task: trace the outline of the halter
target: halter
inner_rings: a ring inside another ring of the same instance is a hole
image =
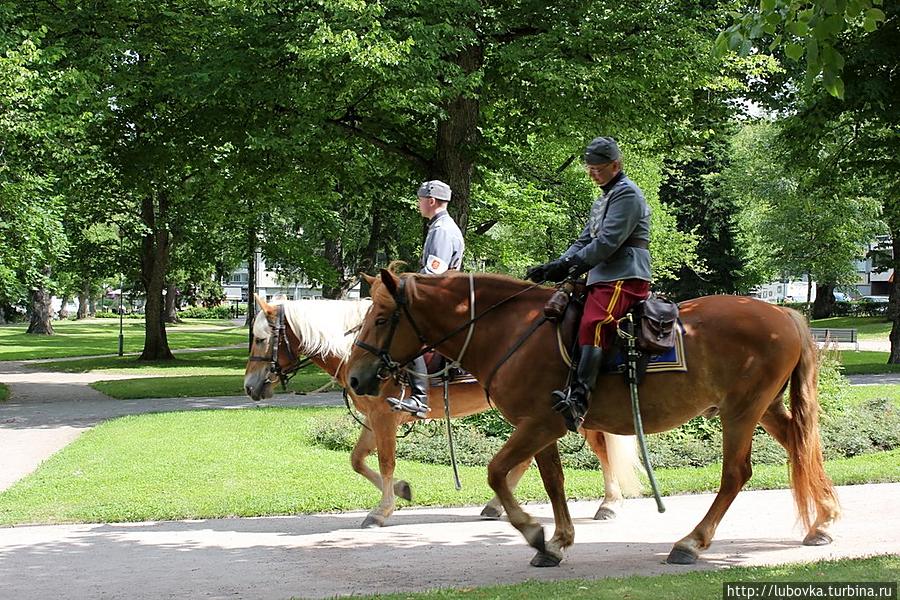
[[[406,289],[407,278],[401,278],[396,292],[391,294],[397,306],[390,318],[390,329],[384,345],[379,349],[365,342],[356,340],[354,344],[376,356],[381,360],[382,364],[378,371],[378,378],[385,379],[392,377],[397,378],[401,370],[418,375],[426,376],[439,374],[416,373],[408,367],[413,361],[468,327],[469,330],[462,348],[456,360],[449,360],[447,365],[439,375],[454,367],[458,367],[465,354],[474,330],[475,322],[491,309],[476,318],[475,309],[474,277],[469,273],[470,295],[470,319],[433,344],[429,344],[409,310],[406,295]],[[402,362],[395,361],[392,357],[389,350],[401,318],[401,311],[406,316],[423,347],[419,352]]]
[[[276,310],[276,321],[273,334],[270,338],[271,354],[267,356],[249,356],[249,362],[269,362],[269,373],[275,375],[285,389],[287,383],[298,371],[312,362],[309,357],[299,360],[291,350],[286,334],[285,315],[284,304],[278,304]],[[278,353],[282,337],[284,340],[284,346],[291,364],[287,369],[281,369],[278,359]]]

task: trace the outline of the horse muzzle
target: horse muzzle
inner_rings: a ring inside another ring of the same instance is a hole
[[[246,393],[252,400],[257,401],[273,397],[273,386],[267,377],[260,377],[252,375],[246,375],[244,381],[244,389]]]
[[[354,392],[358,395],[376,396],[380,390],[382,380],[379,374],[380,369],[376,363],[372,365],[364,367],[355,367],[350,370],[348,381]]]

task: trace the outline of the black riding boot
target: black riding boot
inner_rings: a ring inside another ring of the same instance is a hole
[[[564,416],[566,427],[571,431],[576,432],[583,423],[589,404],[592,392],[603,362],[603,349],[592,345],[581,346],[581,353],[574,380],[570,386],[564,390],[557,390],[552,393],[554,404],[553,409]]]
[[[408,412],[420,418],[425,418],[430,410],[428,403],[428,390],[429,382],[427,376],[420,377],[408,372],[408,376],[410,387],[410,396],[403,398],[390,397],[386,399],[393,410]],[[427,373],[427,368],[424,357],[420,356],[412,362],[412,370],[418,373]]]

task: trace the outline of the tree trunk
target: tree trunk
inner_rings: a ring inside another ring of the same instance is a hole
[[[247,253],[248,275],[248,282],[247,315],[245,325],[251,326],[256,316],[257,306],[254,297],[257,287],[257,266],[256,262],[258,238],[256,227],[250,227],[247,232],[248,236],[246,249]],[[252,330],[250,333],[250,342],[252,345]]]
[[[335,271],[337,275],[337,284],[327,284],[323,283],[322,290],[322,297],[328,299],[341,299],[343,296],[343,290],[345,285],[344,270],[344,266],[340,243],[336,240],[329,239],[325,241],[324,254],[325,258]]]
[[[479,103],[475,98],[460,95],[446,106],[447,119],[438,123],[434,172],[430,176],[442,179],[452,188],[452,199],[448,208],[465,236],[468,222],[471,188],[476,157],[470,149],[477,148],[478,140]],[[455,60],[467,76],[481,68],[483,61],[483,49],[479,46],[471,46],[462,50]]]
[[[47,291],[45,278],[41,278],[40,282],[31,290],[31,314],[30,323],[26,333],[38,335],[52,335],[54,333],[51,322],[51,294]],[[43,271],[44,277],[49,276],[50,272],[50,267],[44,267]]]
[[[179,323],[181,321],[177,313],[177,289],[175,285],[170,283],[166,286],[165,305],[165,313],[164,321],[167,323]]]
[[[143,236],[141,246],[141,278],[146,296],[145,317],[145,341],[143,351],[138,360],[144,361],[157,360],[169,360],[173,358],[167,340],[163,311],[163,298],[162,293],[170,254],[170,236],[166,226],[168,202],[165,192],[160,192],[158,199],[158,209],[152,195],[146,195],[142,201],[142,221],[147,227],[147,233]]]
[[[834,293],[835,284],[816,284],[816,298],[812,306],[811,315],[811,319],[819,319],[831,317],[835,304]]]
[[[892,260],[893,276],[893,281],[891,285],[887,314],[892,323],[892,327],[889,338],[891,343],[891,349],[888,361],[889,364],[900,364],[900,287],[897,283],[897,280],[900,275],[900,227],[895,228],[891,228],[893,256]]]
[[[67,306],[71,299],[71,297],[69,294],[65,294],[61,300],[61,305],[58,316],[59,319],[62,320],[68,319],[69,315],[68,311]]]

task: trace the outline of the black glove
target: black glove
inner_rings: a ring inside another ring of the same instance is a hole
[[[533,266],[529,268],[526,272],[525,277],[526,280],[530,280],[534,282],[539,283],[546,280],[546,269],[549,263],[544,263],[544,264]]]

